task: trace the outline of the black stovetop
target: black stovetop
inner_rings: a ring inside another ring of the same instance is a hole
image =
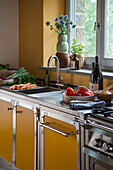
[[[97,108],[93,108],[92,111],[91,115],[94,117],[100,118],[104,120],[106,120],[112,122],[113,122],[113,106],[109,106],[111,107]]]

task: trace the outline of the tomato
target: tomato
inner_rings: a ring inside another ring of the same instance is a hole
[[[85,92],[81,95],[86,96],[90,96],[93,95],[89,92]]]
[[[75,96],[82,96],[82,94],[75,91],[74,97]]]
[[[73,89],[72,88],[68,88],[65,90],[65,94],[68,96],[74,96],[75,93]]]
[[[88,90],[84,87],[82,86],[80,86],[77,91],[77,92],[82,94]]]
[[[92,95],[94,95],[94,94],[90,89],[86,89],[88,90],[86,91]]]
[[[77,92],[82,94],[84,96],[90,96],[95,94],[89,89],[83,86],[80,86],[77,91]]]

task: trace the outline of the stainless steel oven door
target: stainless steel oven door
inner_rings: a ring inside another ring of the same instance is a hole
[[[81,126],[81,132],[83,135],[81,136],[82,146],[81,144],[82,154],[82,161],[83,167],[82,165],[82,170],[98,170],[96,169],[103,170],[113,170],[113,131],[113,124],[105,121],[99,120],[101,119],[96,119],[92,117],[86,117],[86,119],[78,118],[74,119],[79,122]],[[108,147],[110,144],[111,148]]]
[[[108,166],[107,164],[97,160],[91,157],[90,158],[90,170],[112,170],[113,168],[112,166]]]

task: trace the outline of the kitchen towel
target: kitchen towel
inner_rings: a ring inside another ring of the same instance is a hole
[[[106,105],[105,101],[93,102],[81,103],[77,103],[73,101],[71,101],[69,105],[71,109],[76,110],[82,109],[86,109],[99,108],[104,107]]]

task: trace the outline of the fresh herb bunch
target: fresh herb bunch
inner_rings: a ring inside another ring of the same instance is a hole
[[[26,76],[22,76],[18,78],[18,83],[20,84],[24,84],[28,83],[33,84],[37,84],[37,78],[32,75],[24,75]]]
[[[85,46],[82,44],[81,43],[77,44],[77,42],[75,38],[74,37],[73,41],[70,52],[73,54],[76,53],[77,55],[81,55],[84,51]]]
[[[59,19],[57,16],[54,21],[55,21],[55,23],[53,27],[50,23],[50,21],[47,21],[46,24],[48,26],[50,26],[50,30],[54,30],[56,32],[60,35],[65,35],[72,30],[71,29],[71,28],[75,28],[77,26],[73,24],[72,21],[69,21],[68,16],[69,15],[60,15]]]

